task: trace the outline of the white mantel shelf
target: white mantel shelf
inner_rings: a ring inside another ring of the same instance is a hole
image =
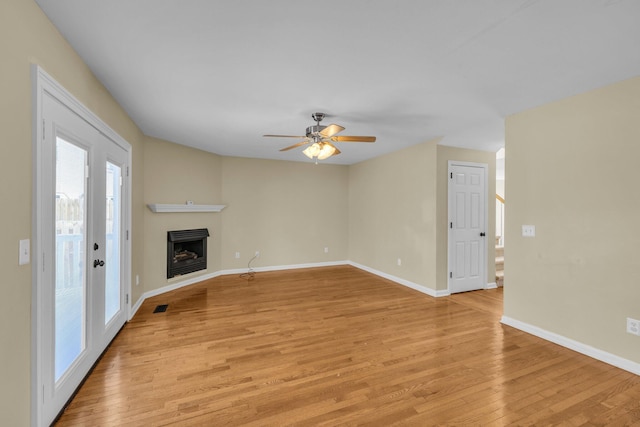
[[[155,213],[175,213],[198,212],[221,212],[227,205],[208,205],[186,204],[147,204],[150,210]]]

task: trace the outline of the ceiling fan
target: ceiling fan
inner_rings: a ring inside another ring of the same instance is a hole
[[[339,125],[333,124],[326,126],[319,124],[325,117],[324,113],[317,112],[312,114],[312,118],[316,121],[316,125],[306,127],[306,136],[284,135],[262,135],[266,137],[295,138],[303,138],[303,141],[281,149],[279,151],[285,151],[305,145],[312,144],[302,152],[311,159],[322,160],[341,153],[332,143],[335,142],[367,142],[372,143],[376,141],[376,137],[372,136],[337,136],[337,134],[346,128]]]

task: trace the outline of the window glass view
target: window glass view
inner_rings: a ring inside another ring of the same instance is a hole
[[[119,233],[120,227],[120,210],[121,188],[120,180],[121,174],[121,168],[107,161],[106,168],[106,230],[105,241],[106,245],[105,260],[105,318],[104,320],[106,325],[120,309],[120,237]]]
[[[85,292],[86,274],[85,257],[86,238],[85,234],[86,192],[85,168],[87,164],[87,151],[58,137],[56,143],[56,184],[55,207],[55,366],[55,381],[58,381],[85,348]]]

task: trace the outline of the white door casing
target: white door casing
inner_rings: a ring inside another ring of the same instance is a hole
[[[474,163],[450,161],[448,170],[449,176],[448,200],[449,212],[448,266],[449,264],[448,287],[450,293],[454,293],[480,289],[485,289],[487,285],[486,277],[487,241],[486,237],[487,223],[487,189],[488,165]]]
[[[130,210],[130,182],[131,146],[37,66],[32,66],[34,93],[34,211],[33,224],[32,347],[32,397],[31,424],[35,426],[49,425],[128,317],[130,312],[130,242],[129,238]],[[62,264],[70,264],[66,258],[60,263],[60,234],[55,200],[66,195],[56,194],[61,181],[82,197],[76,196],[85,212],[80,218],[79,230],[63,238],[74,237],[73,264],[79,272],[72,281],[81,283],[79,297],[73,300],[79,314],[72,328],[61,327],[62,321],[58,316],[67,305],[60,305],[61,292],[55,285],[66,282],[58,273],[67,269]],[[70,342],[77,347],[66,363],[59,364],[63,352],[66,358],[66,345],[60,345],[67,331],[76,337]],[[60,150],[67,152],[67,163],[77,170],[73,177],[61,178],[56,169],[65,155]],[[103,260],[110,254],[109,274],[104,265],[93,265],[94,259]],[[107,276],[112,285],[108,294],[104,284]]]

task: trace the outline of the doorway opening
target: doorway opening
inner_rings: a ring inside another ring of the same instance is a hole
[[[504,286],[504,268],[505,218],[505,149],[503,146],[496,154],[496,225],[495,248],[495,262],[496,276],[495,280],[497,286]]]

